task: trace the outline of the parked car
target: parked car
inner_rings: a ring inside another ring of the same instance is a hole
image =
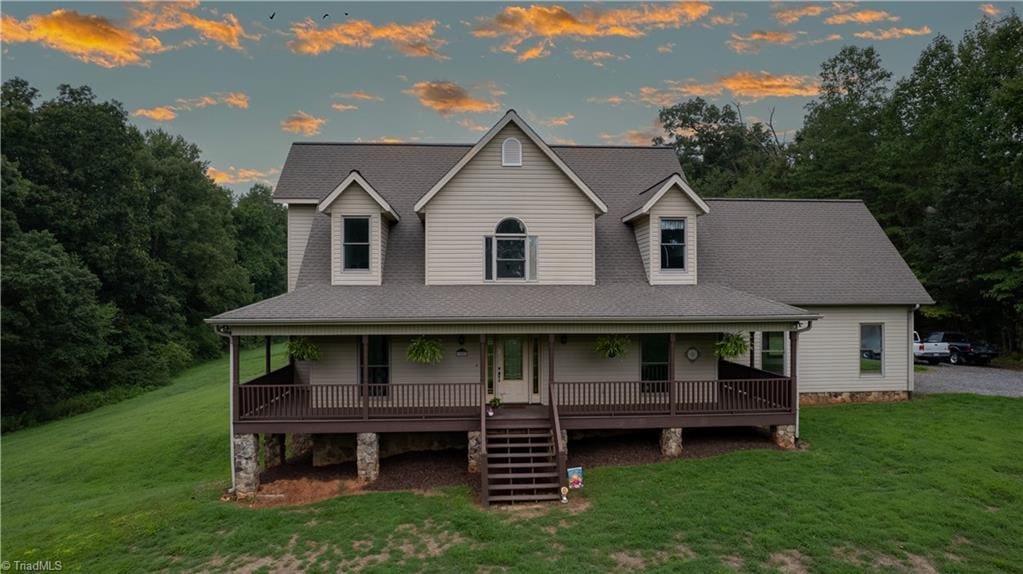
[[[949,360],[950,354],[947,345],[935,344],[925,344],[921,339],[918,332],[914,331],[912,344],[914,360],[925,361],[932,365]]]
[[[973,343],[962,332],[935,332],[930,334],[923,343],[923,353],[936,353],[947,352],[948,360],[951,364],[956,365],[969,363],[980,365],[987,365],[997,354],[996,350],[988,344],[981,342]]]

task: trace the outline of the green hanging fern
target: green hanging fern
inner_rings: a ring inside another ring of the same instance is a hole
[[[443,358],[443,349],[440,341],[436,339],[423,336],[418,336],[410,342],[407,352],[407,358],[409,362],[421,364],[435,364],[440,362]]]
[[[598,354],[609,359],[614,359],[624,356],[628,350],[629,337],[624,335],[619,335],[606,335],[598,337],[595,342],[594,351]]]
[[[292,337],[287,343],[287,349],[290,357],[298,361],[314,361],[320,359],[320,352],[317,345],[305,337]]]
[[[728,358],[735,357],[746,354],[749,350],[749,345],[747,340],[742,334],[736,333],[725,333],[722,337],[715,345],[715,353],[718,358]]]

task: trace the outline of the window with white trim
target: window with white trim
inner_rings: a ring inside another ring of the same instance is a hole
[[[536,267],[537,255],[537,238],[527,234],[526,227],[520,220],[513,218],[505,218],[496,226],[495,233],[484,237],[484,279],[488,281],[522,280],[535,280],[537,275]]]
[[[502,144],[502,166],[522,166],[522,146],[520,141],[515,138],[506,138]]]
[[[661,218],[660,223],[660,269],[685,271],[685,246],[686,223],[685,219]]]
[[[861,375],[883,375],[884,351],[883,339],[884,335],[883,324],[861,323],[860,328],[860,353],[859,358]]]
[[[370,270],[370,217],[342,217],[342,264],[344,270]]]

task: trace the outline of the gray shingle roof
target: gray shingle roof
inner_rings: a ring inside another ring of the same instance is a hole
[[[466,145],[305,144],[293,144],[274,195],[278,199],[322,200],[353,170],[358,170],[403,218],[389,234],[382,286],[366,287],[330,286],[329,218],[316,215],[295,291],[217,316],[215,322],[254,320],[317,319],[561,318],[805,317],[807,312],[789,305],[812,304],[911,304],[931,301],[866,208],[860,202],[717,200],[710,202],[711,212],[699,219],[699,286],[649,286],[631,227],[619,220],[634,208],[637,196],[681,169],[671,148],[580,146],[550,146],[562,159],[608,206],[609,212],[596,220],[597,286],[486,285],[468,286],[424,286],[424,227],[413,211],[413,204],[471,148]]]

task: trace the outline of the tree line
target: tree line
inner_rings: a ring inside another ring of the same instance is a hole
[[[668,135],[656,141],[674,146],[689,180],[703,196],[862,199],[938,304],[920,309],[919,329],[960,329],[1000,345],[1003,351],[1019,350],[1023,344],[1023,25],[1015,12],[997,22],[982,20],[957,43],[938,35],[920,55],[911,73],[895,82],[874,48],[846,47],[821,65],[819,96],[807,105],[803,125],[789,142],[775,131],[771,121],[746,121],[738,104],[717,106],[696,98],[660,110],[659,117]]]
[[[2,84],[2,358],[2,399],[5,430],[87,409],[101,403],[168,382],[171,376],[196,360],[216,356],[224,345],[202,320],[216,313],[283,292],[286,284],[286,210],[272,203],[269,186],[257,185],[239,199],[209,178],[197,146],[160,130],[142,132],[130,123],[120,103],[98,101],[90,88],[61,85],[55,98],[40,103],[39,91],[18,77]]]

